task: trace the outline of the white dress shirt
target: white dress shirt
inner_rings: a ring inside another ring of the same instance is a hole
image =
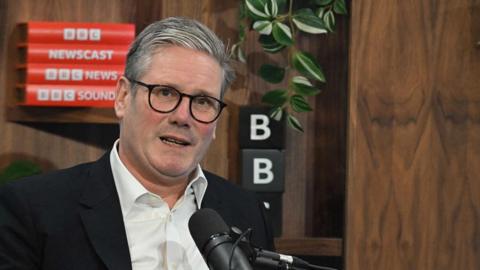
[[[117,139],[110,154],[110,161],[116,188],[118,193],[125,226],[133,270],[155,270],[159,269],[172,270],[209,270],[192,238],[188,228],[188,221],[191,216],[200,206],[207,187],[207,181],[200,166],[196,170],[196,176],[189,182],[184,193],[171,209],[161,197],[148,191],[128,170],[120,160],[117,149],[119,141]]]

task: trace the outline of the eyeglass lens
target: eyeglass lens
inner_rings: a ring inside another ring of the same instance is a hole
[[[162,86],[157,86],[152,89],[149,96],[150,106],[157,111],[165,113],[173,111],[180,103],[184,94],[173,88]],[[211,97],[199,95],[200,96],[188,96],[191,98],[190,103],[190,110],[193,117],[197,120],[203,122],[210,122],[215,120],[218,116],[222,108],[221,102]]]

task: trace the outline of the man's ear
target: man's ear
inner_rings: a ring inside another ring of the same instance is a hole
[[[123,76],[117,81],[116,90],[116,94],[114,106],[117,118],[122,119],[125,113],[125,111],[129,105],[131,100],[131,95],[132,95],[130,87],[130,82]]]

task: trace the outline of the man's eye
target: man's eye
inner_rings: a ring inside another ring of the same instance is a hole
[[[211,98],[199,96],[195,98],[195,104],[207,107],[213,106],[213,102]]]
[[[176,92],[172,89],[167,87],[157,87],[159,88],[155,88],[156,92],[156,95],[160,97],[171,97],[176,96]]]

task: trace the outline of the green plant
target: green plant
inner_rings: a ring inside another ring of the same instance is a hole
[[[258,74],[267,82],[273,84],[280,84],[287,78],[288,82],[287,87],[270,90],[262,97],[262,102],[269,104],[272,108],[270,116],[276,120],[280,120],[285,115],[289,126],[303,133],[303,127],[294,114],[311,111],[312,109],[306,98],[320,94],[319,84],[326,81],[324,74],[321,67],[312,55],[299,49],[296,45],[296,37],[301,34],[325,34],[335,31],[335,15],[342,14],[347,14],[345,0],[319,0],[303,1],[298,5],[294,5],[294,0],[242,0],[240,9],[239,42],[232,46],[232,53],[239,61],[246,62],[246,58],[243,47],[245,42],[247,29],[256,31],[260,34],[258,40],[266,53],[281,53],[286,54],[286,62],[284,66],[280,66],[268,63],[262,65]]]
[[[30,161],[18,160],[19,161],[14,161],[2,170],[0,172],[0,186],[9,182],[16,179],[32,175],[41,173],[42,171],[40,167],[36,164]]]

